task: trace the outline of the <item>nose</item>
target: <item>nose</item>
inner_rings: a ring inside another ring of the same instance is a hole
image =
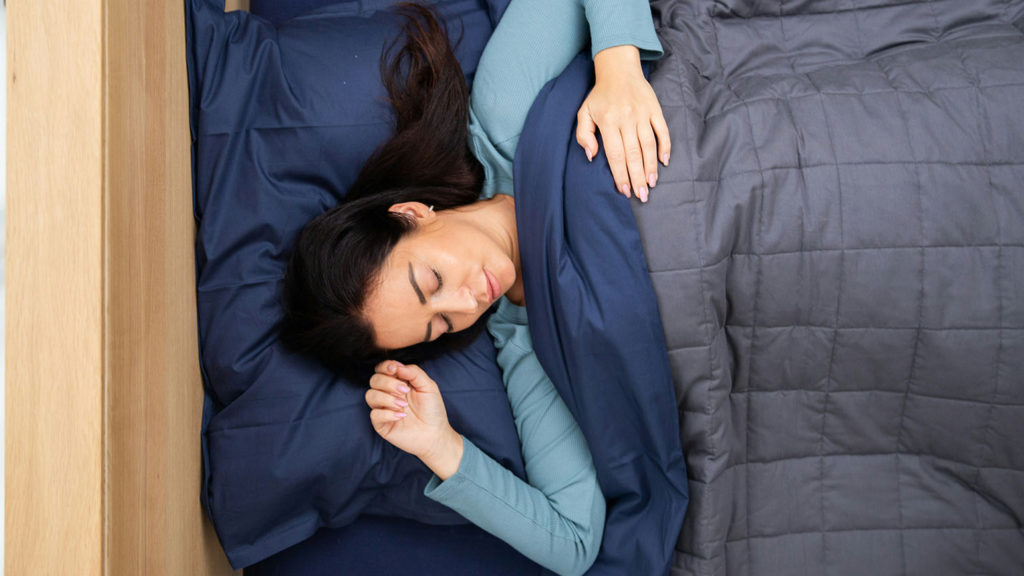
[[[478,299],[473,292],[468,286],[463,286],[458,290],[450,292],[447,298],[440,302],[438,307],[443,309],[444,312],[459,313],[475,313],[479,308],[480,304]]]

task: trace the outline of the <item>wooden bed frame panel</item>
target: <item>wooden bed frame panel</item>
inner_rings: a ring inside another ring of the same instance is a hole
[[[233,574],[199,503],[202,385],[197,356],[194,250],[183,2],[179,0],[78,0],[72,2],[8,1],[8,113],[7,362],[5,569],[7,574],[165,574],[214,575]]]
[[[6,388],[5,542],[5,574],[96,573],[101,568],[102,514],[103,311],[102,306],[102,140],[101,87],[96,78],[102,68],[101,5],[91,2],[76,3],[74,10],[61,9],[61,3],[13,0],[7,5],[8,51],[8,168]]]

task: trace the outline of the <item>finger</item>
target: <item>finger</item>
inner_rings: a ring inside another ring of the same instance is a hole
[[[408,383],[413,388],[418,391],[423,392],[432,390],[436,385],[422,369],[415,365],[398,365],[395,376]]]
[[[641,123],[638,127],[637,131],[642,151],[643,164],[646,184],[650,189],[656,185],[658,176],[657,143],[653,129],[649,123]]]
[[[395,422],[403,419],[408,415],[404,412],[397,412],[389,410],[372,410],[370,413],[370,419],[373,427],[380,432],[386,432],[389,426]]]
[[[384,360],[375,366],[374,373],[383,374],[394,374],[395,371],[400,363],[396,361],[392,360]]]
[[[403,396],[410,391],[409,386],[402,380],[395,377],[382,374],[374,374],[370,379],[369,383],[371,388],[399,396]]]
[[[585,104],[580,109],[577,115],[577,125],[576,136],[577,142],[584,150],[587,156],[588,161],[592,161],[598,150],[599,146],[596,136],[596,126],[589,112],[589,108]]]
[[[616,130],[607,131],[614,136],[605,136],[606,132],[602,130],[602,138],[606,155],[615,185],[617,191],[628,198],[630,197],[630,190],[629,177],[620,133]]]
[[[661,112],[659,111],[651,117],[651,125],[656,135],[658,142],[658,157],[663,165],[668,166],[671,153],[671,141],[668,126]]]
[[[365,399],[369,407],[373,409],[390,409],[402,412],[408,406],[408,402],[403,399],[382,391],[370,389],[366,392]]]
[[[644,167],[642,151],[635,126],[633,129],[628,129],[622,133],[622,137],[624,145],[627,169],[634,194],[643,202],[646,202],[648,197],[647,177],[644,171]]]

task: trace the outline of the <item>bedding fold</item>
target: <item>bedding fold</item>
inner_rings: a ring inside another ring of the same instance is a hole
[[[593,83],[592,60],[582,55],[576,58],[562,75],[545,86],[533,104],[517,148],[514,172],[517,223],[531,335],[538,358],[586,436],[608,505],[604,537],[599,555],[589,574],[665,574],[669,570],[675,541],[687,506],[686,472],[679,441],[679,427],[663,332],[634,219],[626,199],[614,191],[603,155],[590,164],[572,138],[576,112]]]

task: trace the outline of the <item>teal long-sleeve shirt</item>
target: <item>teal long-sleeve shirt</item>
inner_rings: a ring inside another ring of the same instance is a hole
[[[527,482],[522,481],[464,438],[464,453],[457,472],[443,482],[435,475],[425,488],[425,495],[454,509],[470,521],[503,540],[534,561],[559,574],[583,574],[596,559],[603,533],[606,506],[583,433],[541,366],[533,350],[525,309],[503,298],[487,325],[498,351],[497,356],[521,444]],[[470,111],[470,147],[485,168],[484,198],[497,193],[512,194],[512,163],[519,136],[532,102],[545,83],[559,74],[590,39],[592,55],[607,47],[627,44],[639,47],[642,59],[656,58],[662,54],[646,0],[513,0],[483,53],[475,78]]]

